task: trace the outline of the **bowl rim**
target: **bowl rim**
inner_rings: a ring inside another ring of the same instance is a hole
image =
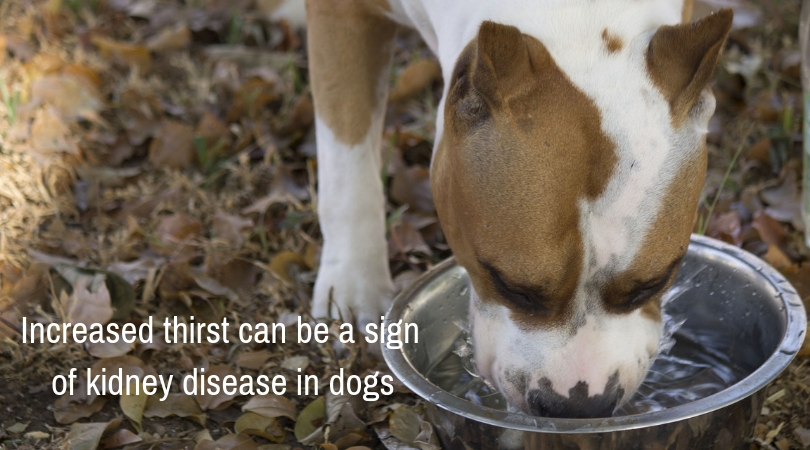
[[[719,252],[745,265],[765,279],[776,292],[775,296],[781,299],[786,317],[786,328],[778,346],[767,360],[753,372],[727,389],[699,400],[656,412],[605,418],[581,419],[539,417],[488,408],[457,397],[438,387],[419,374],[405,355],[404,349],[391,349],[382,345],[383,356],[394,375],[416,394],[445,410],[476,421],[499,427],[532,432],[555,433],[599,433],[635,429],[665,424],[679,421],[718,410],[753,395],[777,377],[790,363],[801,348],[807,326],[807,318],[802,300],[791,284],[774,268],[754,255],[739,248],[715,239],[693,234],[690,239],[689,250],[700,247]],[[400,319],[414,294],[431,281],[458,266],[452,256],[432,268],[398,294],[385,317],[384,327]]]

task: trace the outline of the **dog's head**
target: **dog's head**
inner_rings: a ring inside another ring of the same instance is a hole
[[[442,227],[458,261],[469,271],[473,287],[470,313],[475,362],[481,374],[505,394],[510,407],[538,415],[573,417],[606,416],[636,391],[657,353],[662,329],[659,299],[672,282],[688,244],[706,168],[705,134],[715,103],[708,84],[731,23],[732,13],[725,9],[692,25],[663,26],[624,41],[609,29],[594,30],[597,46],[583,46],[579,55],[556,54],[541,41],[510,26],[485,22],[457,61],[445,98],[443,132],[434,157],[431,182]]]

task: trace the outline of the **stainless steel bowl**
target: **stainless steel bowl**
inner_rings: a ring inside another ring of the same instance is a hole
[[[800,298],[792,287],[777,271],[751,254],[716,240],[694,235],[679,272],[675,285],[689,280],[689,287],[671,308],[687,317],[684,329],[720,331],[726,338],[715,344],[715,348],[728,353],[733,361],[750,372],[745,378],[723,391],[702,399],[660,411],[635,415],[594,419],[563,419],[538,417],[491,409],[454,396],[428,381],[425,374],[434,363],[446,356],[461,332],[453,321],[468,321],[469,280],[466,271],[450,259],[438,265],[397,297],[386,318],[386,328],[391,322],[417,323],[419,332],[417,344],[406,344],[399,350],[383,348],[384,357],[395,375],[414,392],[429,401],[428,412],[445,449],[717,449],[746,448],[766,394],[763,388],[784,370],[801,347],[806,329],[806,314]]]

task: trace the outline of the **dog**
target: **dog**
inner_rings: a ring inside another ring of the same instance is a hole
[[[608,417],[637,390],[658,351],[662,331],[661,295],[671,284],[688,245],[706,169],[705,134],[716,103],[708,85],[732,22],[732,11],[724,9],[690,25],[691,0],[306,0],[309,65],[315,112],[319,188],[317,207],[324,243],[313,299],[313,317],[340,317],[360,325],[377,321],[390,304],[393,288],[388,262],[380,148],[394,35],[398,26],[415,27],[439,59],[445,83],[437,117],[431,186],[442,229],[458,263],[468,271],[471,282],[470,321],[475,363],[481,376],[504,394],[510,410],[550,417]]]

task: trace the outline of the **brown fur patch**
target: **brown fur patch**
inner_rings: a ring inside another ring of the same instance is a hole
[[[652,80],[670,104],[670,110],[674,126],[679,127],[686,118],[690,109],[710,80],[732,22],[733,14],[730,9],[721,9],[720,11],[692,24],[660,27],[651,40],[647,53],[647,68]]]
[[[309,64],[313,96],[317,114],[333,132],[338,140],[348,145],[357,145],[367,136],[373,115],[384,105],[388,86],[387,74],[391,59],[391,43],[397,26],[384,16],[383,12],[390,8],[386,0],[308,0],[306,4]]]
[[[570,315],[573,295],[582,269],[583,245],[579,229],[579,199],[599,197],[606,186],[617,161],[614,143],[602,132],[600,112],[592,100],[574,86],[557,65],[542,43],[512,27],[485,22],[478,34],[458,59],[445,108],[445,131],[434,156],[431,178],[435,201],[444,232],[458,262],[466,268],[477,291],[485,301],[499,302],[511,308],[513,320],[526,325],[564,323]],[[516,295],[506,294],[484,264],[498,272],[508,290]],[[521,295],[537,307],[519,307]]]
[[[605,28],[602,33],[601,36],[606,48],[607,52],[611,54],[619,51],[623,48],[624,44],[622,40],[617,36],[612,34]]]
[[[603,298],[609,311],[622,313],[641,307],[643,315],[655,320],[660,320],[660,300],[662,295],[671,285],[674,280],[681,257],[686,253],[694,220],[673,220],[674,217],[695,217],[700,194],[705,176],[707,156],[704,144],[696,158],[686,163],[667,188],[668,194],[664,197],[657,216],[644,239],[632,264],[626,271],[620,274],[615,274],[603,288]],[[627,304],[638,291],[638,287],[656,285],[657,291],[642,302],[629,309]],[[659,280],[665,281],[658,285]]]

